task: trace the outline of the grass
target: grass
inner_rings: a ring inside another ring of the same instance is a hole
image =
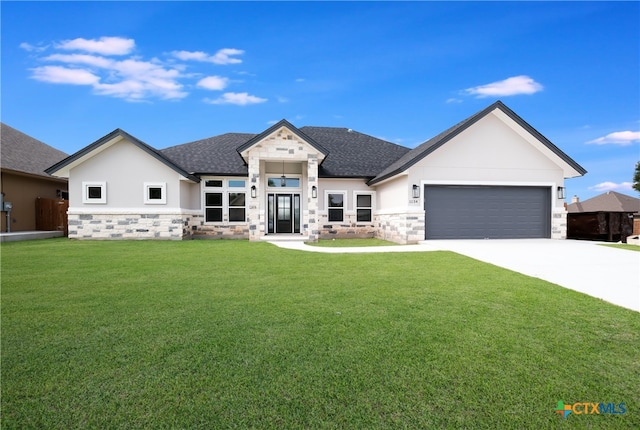
[[[131,242],[85,242],[58,239],[2,244],[2,387],[2,428],[261,428],[361,429],[388,428],[638,428],[640,424],[640,314],[534,279],[449,252],[370,254],[318,254],[279,249],[270,244],[239,241]],[[571,415],[565,420],[553,412],[558,402],[625,402],[626,415]]]
[[[322,239],[316,242],[312,242],[306,243],[309,245],[323,247],[359,247],[382,246],[398,246],[398,244],[393,242],[375,238],[358,238],[344,239],[338,238],[340,239]]]
[[[640,246],[631,244],[603,244],[600,246],[605,246],[614,248],[623,249],[639,252],[640,252]]]

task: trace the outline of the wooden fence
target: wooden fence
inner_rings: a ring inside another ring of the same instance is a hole
[[[56,199],[36,198],[36,229],[44,231],[63,231],[66,237],[68,234],[68,221],[67,212],[69,205],[69,200],[64,200]]]

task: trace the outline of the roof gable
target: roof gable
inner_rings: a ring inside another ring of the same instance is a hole
[[[325,157],[328,155],[329,151],[313,139],[284,119],[283,119],[263,132],[255,136],[239,147],[238,146],[237,151],[244,159],[244,156],[250,148],[267,138],[281,129],[285,128],[293,134],[299,139],[307,143]]]
[[[607,192],[582,202],[571,203],[567,207],[568,213],[602,212],[617,212],[640,213],[640,199],[616,192],[612,191]]]
[[[108,134],[56,164],[46,169],[46,172],[54,176],[69,177],[69,171],[74,167],[120,141],[125,140],[141,149],[148,154],[163,163],[183,176],[195,182],[200,182],[199,178],[189,173],[159,152],[150,146],[120,129],[117,129]]]
[[[565,165],[565,173],[568,170],[576,176],[580,176],[585,174],[586,170],[568,156],[499,100],[481,111],[469,117],[420,145],[407,153],[395,162],[390,165],[369,182],[369,185],[373,185],[397,175],[405,171],[472,126],[486,116],[497,110],[503,114],[521,128],[528,137],[538,142],[552,154],[559,159],[560,163]],[[504,121],[505,116],[497,116]]]
[[[0,123],[0,166],[4,169],[35,175],[46,177],[50,177],[45,171],[52,162],[61,160],[69,155],[25,134],[3,123]]]

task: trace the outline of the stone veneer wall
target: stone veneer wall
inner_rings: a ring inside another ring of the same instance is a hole
[[[323,214],[319,216],[319,238],[322,239],[345,238],[375,238],[376,230],[375,222],[357,222],[356,215],[345,215],[343,222],[328,222],[328,214]]]
[[[567,233],[567,211],[562,209],[552,212],[551,235],[551,239],[566,239]]]
[[[171,240],[181,240],[190,236],[187,226],[186,215],[180,213],[172,214],[138,214],[134,213],[118,214],[77,214],[68,213],[69,239],[148,239]]]
[[[215,225],[205,224],[205,217],[201,214],[191,215],[186,218],[186,226],[189,231],[191,238],[196,239],[249,239],[249,223],[222,225]]]
[[[377,214],[377,227],[375,237],[401,244],[414,244],[425,239],[425,217],[424,212],[409,212],[407,213]]]

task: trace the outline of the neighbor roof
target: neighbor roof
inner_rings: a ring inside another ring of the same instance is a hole
[[[467,129],[472,125],[496,109],[499,109],[537,139],[581,175],[585,174],[586,170],[542,135],[519,116],[500,101],[496,102],[477,113],[465,119],[457,124],[425,142],[407,153],[395,162],[390,165],[369,182],[370,186],[403,172]]]
[[[568,205],[567,209],[569,213],[602,212],[615,212],[640,213],[640,199],[616,192],[612,191],[607,192],[582,202],[573,203]]]
[[[0,123],[0,168],[29,174],[51,178],[45,171],[52,163],[64,159],[68,154],[54,148],[11,127],[3,123]]]

